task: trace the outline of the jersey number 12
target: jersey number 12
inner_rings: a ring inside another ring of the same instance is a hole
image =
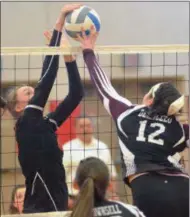
[[[159,145],[164,145],[164,141],[163,139],[159,139],[158,136],[163,133],[165,132],[165,126],[163,124],[159,123],[151,123],[150,126],[152,128],[158,128],[158,129],[148,135],[148,138],[145,138],[145,131],[147,126],[147,122],[149,121],[144,120],[146,121],[140,121],[140,125],[138,137],[136,138],[138,142],[139,141],[144,142],[148,141],[149,143],[153,143]]]

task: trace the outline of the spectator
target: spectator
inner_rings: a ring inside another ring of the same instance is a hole
[[[15,187],[12,192],[11,201],[10,209],[8,210],[10,210],[10,214],[21,214],[23,210],[23,206],[24,202],[25,192],[26,190],[25,185],[19,185],[15,186]]]
[[[76,120],[76,138],[70,141],[63,145],[64,153],[63,163],[65,167],[66,171],[67,183],[69,192],[70,200],[70,204],[68,205],[72,206],[72,204],[73,200],[78,192],[78,190],[74,189],[73,183],[78,165],[79,165],[80,161],[88,157],[97,157],[104,161],[109,167],[110,172],[112,180],[112,186],[111,190],[115,193],[115,184],[114,180],[116,179],[117,175],[115,167],[113,164],[111,157],[110,151],[107,145],[94,137],[94,133],[93,124],[91,118],[83,115],[83,116],[78,117]]]

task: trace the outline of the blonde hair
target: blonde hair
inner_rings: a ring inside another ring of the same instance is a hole
[[[20,115],[21,112],[17,112],[15,109],[17,102],[17,93],[18,89],[19,89],[24,86],[27,86],[25,85],[19,85],[21,86],[17,86],[12,88],[11,89],[8,93],[6,97],[7,103],[7,108],[14,118],[17,119]]]
[[[101,160],[97,158],[93,157],[89,157],[80,162],[80,163],[77,169],[75,180],[80,189],[80,192],[77,199],[73,209],[73,211],[70,217],[93,217],[94,200],[95,201],[96,200],[101,201],[99,200],[104,200],[106,192],[109,182],[109,177],[110,177],[108,168],[106,164]]]

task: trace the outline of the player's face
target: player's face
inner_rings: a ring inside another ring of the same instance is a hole
[[[17,209],[19,213],[22,213],[23,209],[24,200],[25,194],[26,189],[24,188],[20,188],[18,189],[17,189],[14,199],[14,204],[13,204],[16,209],[17,207]]]
[[[143,97],[143,103],[142,101],[143,105],[148,106],[152,105],[153,101],[153,98],[151,97],[150,96],[148,93]]]
[[[77,129],[77,133],[81,138],[81,136],[85,137],[84,140],[91,138],[93,135],[93,126],[91,120],[87,118],[82,118],[77,121],[77,126],[76,131]]]
[[[3,116],[4,112],[4,109],[2,108],[0,108],[1,112],[1,116]]]
[[[16,100],[17,100],[16,106],[16,110],[17,112],[21,112],[27,105],[30,99],[33,97],[34,93],[34,88],[29,86],[24,86],[22,87],[21,87],[18,89],[16,94],[17,94]]]

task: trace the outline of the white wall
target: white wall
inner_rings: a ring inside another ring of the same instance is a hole
[[[116,2],[94,2],[92,1],[87,4],[94,8],[100,15],[102,22],[102,27],[99,39],[99,44],[107,45],[142,44],[184,44],[189,42],[189,13],[188,2]],[[44,42],[42,34],[45,29],[52,27],[61,8],[66,3],[56,2],[51,2],[44,1],[40,2],[3,2],[2,5],[1,15],[2,23],[2,39],[2,46],[43,46]]]
[[[100,15],[102,22],[102,27],[99,39],[97,44],[104,45],[161,44],[189,44],[189,16],[188,3],[182,2],[101,2],[95,2],[91,1],[87,4],[95,9]],[[2,2],[1,19],[1,42],[2,46],[44,46],[45,42],[43,35],[43,31],[52,28],[59,12],[61,8],[66,2],[50,2],[45,1],[37,2],[18,2]],[[140,77],[157,77],[182,75],[187,80],[189,79],[188,66],[188,54],[179,54],[176,61],[176,54],[170,55],[153,55],[151,60],[151,55],[142,55],[139,57],[140,63],[143,67],[127,70],[124,67],[123,55],[117,56],[111,61],[110,55],[105,55],[100,57],[101,64],[108,73],[114,78],[127,78],[131,77],[135,78]],[[4,69],[2,73],[2,82],[19,81],[27,82],[29,80],[37,80],[40,75],[40,70],[42,63],[42,57],[25,57],[3,57],[3,65]],[[67,77],[64,70],[60,68],[59,72],[58,83],[63,84],[67,84]],[[80,70],[82,78],[89,79],[89,76],[82,67]],[[68,86],[60,85],[58,89],[62,97],[63,88],[65,91]],[[79,66],[84,67],[83,60],[79,59]],[[63,60],[59,65],[64,66]]]

